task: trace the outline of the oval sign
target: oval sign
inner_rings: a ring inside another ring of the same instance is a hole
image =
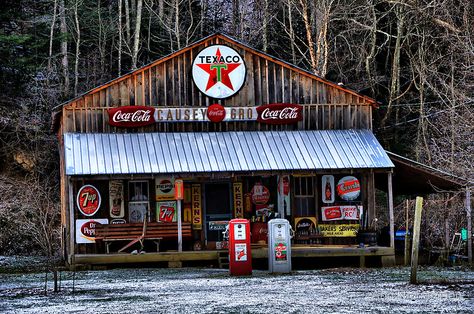
[[[358,179],[356,177],[352,176],[347,176],[342,178],[338,181],[337,188],[337,192],[340,197],[344,200],[350,201],[358,198],[360,194],[360,183]]]
[[[94,186],[90,185],[85,185],[81,187],[77,194],[77,205],[81,213],[86,216],[92,216],[97,213],[100,207],[101,203],[101,197],[99,191]]]
[[[224,120],[226,114],[225,109],[222,105],[218,104],[214,104],[210,106],[209,105],[207,112],[207,116],[209,120],[215,123],[216,123],[220,122]]]
[[[85,236],[89,238],[95,238],[95,233],[97,225],[101,225],[101,223],[97,221],[93,220],[90,220],[82,225],[80,229],[81,233]]]
[[[193,80],[198,89],[207,96],[218,99],[227,98],[235,94],[240,90],[244,83],[246,75],[246,67],[243,59],[237,51],[227,46],[221,45],[213,45],[202,50],[196,57],[193,62],[192,69]]]

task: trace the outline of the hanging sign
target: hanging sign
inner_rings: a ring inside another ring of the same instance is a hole
[[[267,188],[259,182],[257,182],[252,189],[252,202],[257,205],[263,205],[267,203],[269,201],[270,195],[268,188]]]
[[[303,119],[302,111],[303,107],[299,105],[295,104],[281,103],[277,103],[273,104],[269,104],[260,106],[256,108],[257,114],[257,121],[261,123],[272,124],[290,124],[295,123]]]
[[[154,117],[155,110],[153,107],[139,106],[124,106],[120,107],[108,109],[109,120],[109,124],[113,126],[122,127],[140,127],[156,123],[155,122],[155,115]]]
[[[156,207],[156,213],[157,221],[162,222],[176,222],[177,220],[177,213],[176,209],[177,205],[176,201],[168,201],[164,202],[157,202]]]
[[[322,190],[322,199],[323,203],[334,203],[335,199],[334,186],[334,176],[330,175],[323,175],[322,178],[322,186],[321,184]]]
[[[108,224],[108,219],[77,219],[75,224],[76,236],[76,243],[80,244],[95,243],[96,229],[97,225]]]
[[[199,184],[193,184],[191,188],[191,192],[192,204],[191,202],[192,210],[192,226],[194,230],[201,230],[202,228],[202,211],[201,190],[201,185]]]
[[[287,174],[283,176],[279,176],[277,177],[278,183],[278,212],[280,213],[280,217],[284,217],[286,215],[290,215],[291,213],[290,200],[290,178]]]
[[[350,201],[358,198],[360,194],[360,185],[359,181],[356,177],[352,176],[345,176],[338,181],[337,188],[337,192],[339,196],[340,197],[344,200]]]
[[[322,212],[322,221],[345,220],[359,220],[362,213],[362,206],[354,206],[335,206],[323,207],[321,208]]]
[[[174,200],[175,198],[175,181],[173,177],[157,177],[155,180],[156,192],[156,196],[155,200],[157,201],[166,200]]]
[[[244,207],[242,187],[242,183],[238,182],[237,183],[233,183],[233,190],[234,210],[234,218],[244,218]]]
[[[319,224],[318,226],[320,233],[323,237],[356,237],[358,231],[360,226],[359,224]]]
[[[178,200],[183,200],[184,198],[184,184],[182,179],[176,179],[175,182],[175,199]]]
[[[194,83],[200,91],[208,97],[220,99],[227,98],[235,94],[240,90],[244,83],[246,75],[246,67],[243,59],[237,51],[227,46],[221,45],[214,45],[205,48],[197,54],[192,65],[192,75]]]
[[[125,214],[124,205],[123,186],[123,182],[120,180],[110,180],[109,183],[109,198],[110,218],[123,218]]]
[[[97,213],[100,207],[101,203],[101,197],[99,191],[94,186],[90,185],[83,185],[79,190],[77,194],[77,205],[81,213],[86,216],[92,216]]]

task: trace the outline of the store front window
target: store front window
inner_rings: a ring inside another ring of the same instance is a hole
[[[150,220],[149,211],[149,188],[148,181],[130,181],[129,184],[129,223],[137,223],[142,222],[147,215]]]
[[[313,177],[294,177],[293,181],[294,185],[294,213],[296,217],[301,217],[316,216],[315,197],[315,190]]]

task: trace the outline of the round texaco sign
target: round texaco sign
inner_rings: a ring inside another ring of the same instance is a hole
[[[246,69],[244,61],[238,52],[228,46],[218,45],[213,45],[202,50],[194,59],[192,67],[192,75],[195,84],[201,92],[210,97],[218,99],[228,98],[236,93],[240,90],[244,83],[246,75]]]

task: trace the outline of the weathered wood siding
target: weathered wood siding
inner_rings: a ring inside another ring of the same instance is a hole
[[[296,126],[270,126],[249,122],[215,124],[211,123],[163,123],[143,128],[137,131],[214,131],[237,130],[320,129],[372,128],[371,113],[373,102],[362,96],[316,77],[306,72],[244,46],[217,35],[199,44],[189,47],[95,89],[67,104],[63,109],[63,124],[65,132],[122,132],[108,125],[106,108],[133,105],[173,107],[206,107],[216,102],[224,106],[257,106],[270,103],[283,103],[312,104],[305,107],[304,120]],[[246,62],[247,76],[243,87],[238,93],[228,99],[220,100],[210,98],[201,93],[194,84],[191,75],[192,61],[199,51],[212,44],[225,44],[239,52]],[[128,132],[137,130],[122,130]]]

